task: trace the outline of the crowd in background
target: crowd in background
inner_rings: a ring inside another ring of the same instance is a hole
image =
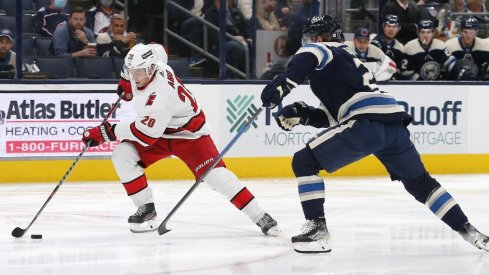
[[[487,35],[486,28],[488,17],[483,15],[450,17],[452,12],[474,13],[487,12],[485,0],[442,0],[438,1],[422,0],[390,0],[379,12],[379,19],[382,23],[376,38],[367,26],[353,30],[355,34],[350,47],[365,62],[369,51],[376,52],[369,47],[356,48],[357,44],[369,44],[378,48],[396,64],[396,71],[390,78],[381,80],[396,79],[453,79],[470,78],[469,74],[455,77],[448,72],[449,67],[461,67],[472,73],[473,79],[486,80],[489,61],[486,54],[489,50],[489,41],[484,39]],[[220,0],[173,0],[189,12],[184,12],[169,4],[166,14],[163,1],[130,1],[127,8],[128,22],[123,11],[113,0],[93,0],[85,9],[72,3],[85,1],[52,0],[33,0],[34,13],[33,36],[50,40],[48,55],[57,56],[70,56],[74,58],[99,56],[123,58],[132,46],[139,42],[163,44],[163,23],[167,19],[169,29],[200,48],[215,56],[219,56],[219,34],[209,29],[204,39],[202,23],[195,17],[204,19],[215,25],[219,26]],[[291,56],[301,47],[302,29],[307,19],[312,16],[312,0],[256,0],[257,30],[286,32],[287,38],[284,48],[285,55]],[[226,0],[226,18],[227,32],[233,37],[226,39],[227,63],[241,71],[245,71],[245,51],[250,50],[252,43],[252,0]],[[169,36],[165,45],[170,57],[188,58],[188,68],[194,69],[203,68],[204,74],[199,76],[214,78],[218,76],[219,64],[201,52]],[[12,50],[15,40],[12,29],[0,25],[0,71],[8,71],[15,67],[15,54]],[[445,51],[448,59],[457,58],[456,63],[449,66],[436,54],[430,53],[434,44]],[[439,68],[425,68],[417,60],[422,51],[425,59],[440,63]],[[285,68],[285,64],[279,64],[263,74],[262,78],[271,78]],[[425,30],[432,33],[421,51],[413,41],[422,41]],[[371,60],[372,70],[386,62],[379,56]],[[435,77],[428,77],[421,69],[429,71],[439,70]],[[228,78],[239,78],[232,71],[228,71]],[[387,18],[392,15],[397,16],[394,23]],[[472,24],[461,25],[467,17]],[[428,28],[419,26],[429,24]]]

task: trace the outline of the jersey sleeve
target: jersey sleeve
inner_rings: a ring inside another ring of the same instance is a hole
[[[316,70],[320,70],[324,68],[333,58],[333,55],[330,49],[325,45],[321,43],[312,43],[306,45],[302,47],[297,51],[296,55],[298,55],[302,53],[310,53],[314,55],[317,60]]]

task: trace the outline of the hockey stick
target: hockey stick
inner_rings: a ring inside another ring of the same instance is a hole
[[[170,212],[160,225],[159,224],[158,231],[159,235],[165,234],[171,230],[166,228],[166,224],[173,215],[181,206],[210,172],[212,170],[239,138],[243,133],[245,133],[254,121],[263,110],[261,106],[249,120],[243,125],[240,128],[235,136],[220,153],[207,169],[196,181],[192,186],[182,198]]]
[[[24,229],[17,227],[12,231],[12,236],[18,238],[22,237],[29,229],[35,221],[58,190],[72,171],[89,147],[89,145],[86,145],[76,158],[72,165],[69,168],[63,177],[51,193],[48,198],[28,226]],[[121,94],[101,123],[102,126],[117,107],[122,98],[123,94],[122,92]]]

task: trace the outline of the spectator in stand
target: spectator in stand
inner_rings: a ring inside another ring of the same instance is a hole
[[[404,45],[397,40],[396,37],[400,29],[400,24],[399,19],[397,15],[388,14],[384,17],[382,27],[382,33],[373,38],[370,43],[378,47],[379,48],[396,63],[396,72],[393,77],[395,79],[404,79],[407,77],[403,74],[407,68],[407,63]]]
[[[489,44],[482,39],[476,36],[479,29],[479,21],[473,16],[469,16],[462,18],[461,27],[461,36],[452,38],[446,42],[447,50],[458,60],[457,62],[466,70],[477,76],[481,80],[488,80],[489,78],[488,72],[489,66]]]
[[[276,5],[276,0],[257,0],[257,19],[259,24],[258,28],[263,30],[270,31],[274,31],[283,30],[286,28],[281,28],[275,15],[274,12]]]
[[[234,3],[237,8],[243,15],[247,22],[248,24],[250,20],[252,15],[252,0],[238,0]]]
[[[101,33],[106,32],[109,28],[110,20],[113,15],[120,15],[120,13],[115,7],[115,0],[98,0],[98,5],[92,8],[88,11],[88,22],[87,26],[93,31],[95,35],[99,35]]]
[[[193,17],[189,17],[182,22],[180,30],[181,35],[186,39],[190,41],[195,45],[201,48],[203,47],[203,26],[200,21]],[[195,67],[203,65],[207,60],[200,52],[192,48],[190,50],[189,67]],[[202,17],[204,9],[206,8],[203,0],[195,0],[192,8],[190,11],[192,14],[198,17]]]
[[[385,4],[381,11],[381,18],[383,18],[388,14],[393,14],[398,16],[400,24],[400,31],[396,37],[402,44],[406,44],[410,40],[417,38],[417,32],[416,25],[421,19],[421,14],[416,4],[408,0],[394,0],[389,3]]]
[[[290,18],[291,10],[289,7],[288,0],[277,0],[277,4],[274,12],[277,19],[279,23],[281,28],[286,28],[289,26],[290,22]]]
[[[99,34],[96,39],[98,52],[100,56],[114,56],[125,57],[127,53],[135,44],[136,38],[136,34],[132,32],[126,33],[126,22],[123,16],[116,14],[111,17],[108,31]]]
[[[286,44],[286,54],[289,56],[293,56],[302,45],[302,31],[305,25],[305,24],[312,15],[312,0],[291,0],[289,6],[291,10],[291,14],[290,23],[288,27],[288,32]]]
[[[236,8],[231,0],[226,0],[226,18],[227,32],[239,41],[231,40],[226,40],[226,61],[234,67],[244,72],[245,68],[245,51],[248,46],[249,33],[248,35],[249,28],[246,20],[241,12]],[[204,19],[217,26],[219,26],[220,2],[222,0],[214,0],[214,6],[205,12]],[[212,30],[208,35],[208,48],[211,53],[217,56],[219,55],[219,34]],[[208,69],[217,73],[217,66],[213,63],[209,63]],[[235,78],[236,76],[228,70],[229,74],[228,77]]]
[[[40,8],[37,13],[35,19],[35,29],[36,33],[40,34],[45,37],[52,37],[54,33],[58,26],[68,21],[68,15],[66,10],[67,0],[52,0],[48,6]]]
[[[54,54],[57,55],[70,55],[73,57],[88,57],[96,55],[96,48],[88,43],[96,43],[93,32],[89,29],[85,27],[86,21],[84,8],[79,7],[75,7],[69,17],[68,23],[61,26],[54,33],[52,42]]]
[[[13,76],[15,77],[16,62],[16,53],[11,50],[13,46],[14,42],[14,36],[12,32],[8,29],[1,29],[0,32],[0,72],[13,72]]]

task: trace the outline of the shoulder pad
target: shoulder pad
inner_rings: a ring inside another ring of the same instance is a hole
[[[297,55],[303,53],[310,53],[314,55],[317,59],[318,60],[318,64],[316,70],[320,70],[324,68],[333,58],[333,56],[332,52],[325,44],[321,43],[311,43],[302,47],[297,51],[295,55]],[[343,46],[343,47],[347,47],[343,44],[336,43]]]

